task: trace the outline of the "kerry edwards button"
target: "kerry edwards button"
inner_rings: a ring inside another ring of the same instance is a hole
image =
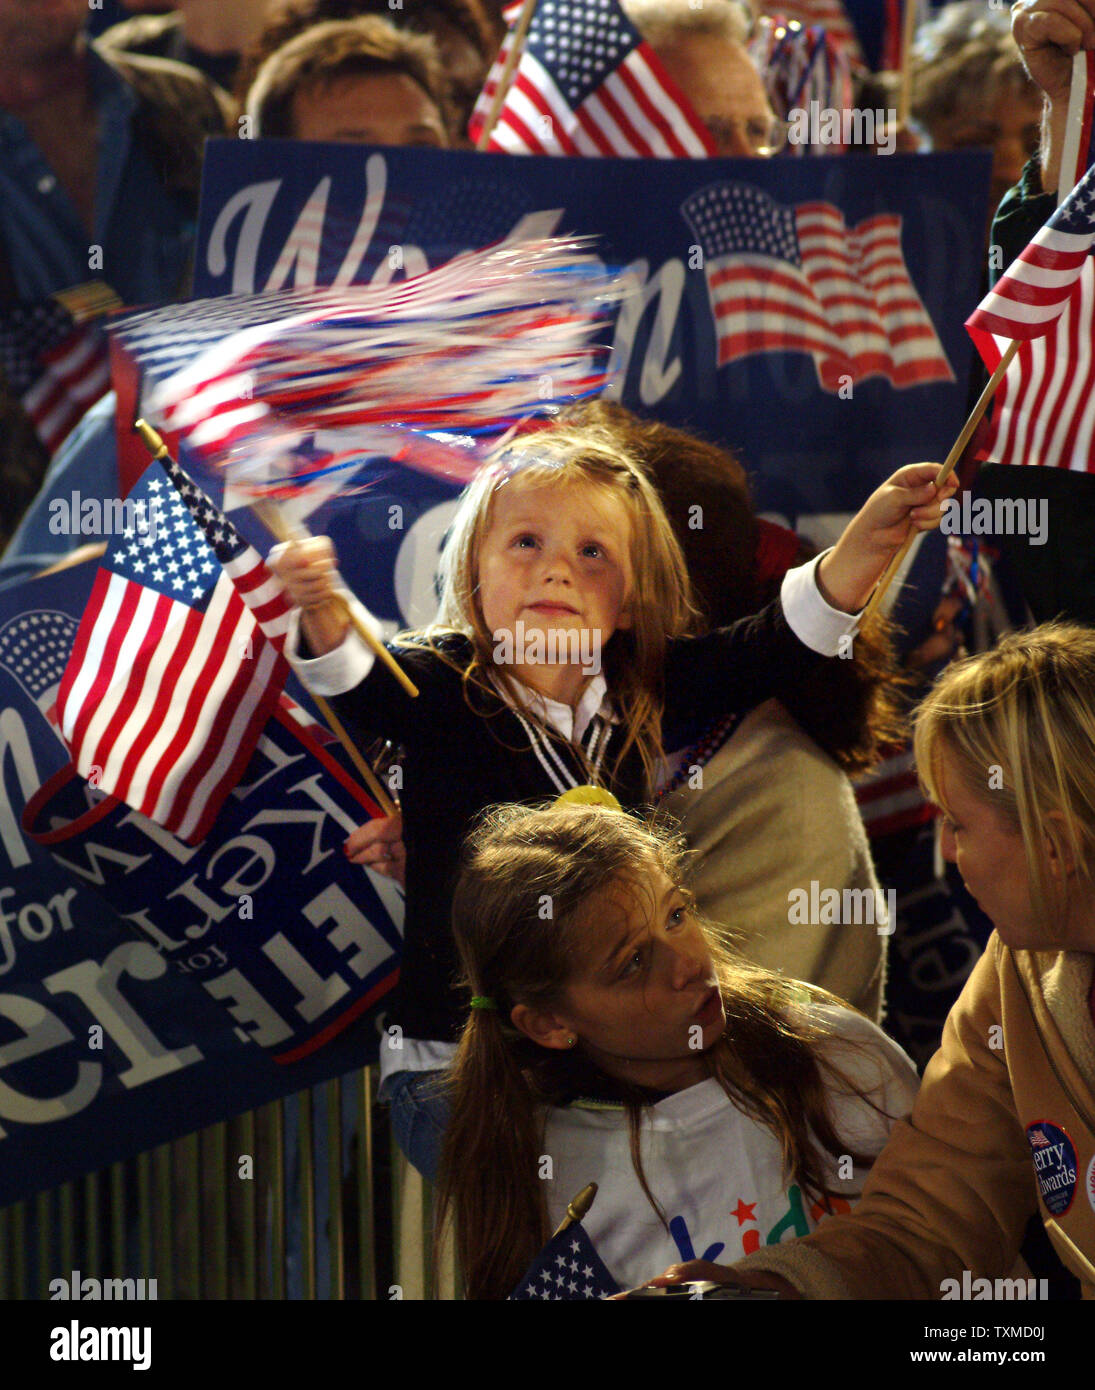
[[[1067,1213],[1074,1199],[1077,1175],[1077,1159],[1074,1144],[1063,1129],[1047,1120],[1041,1120],[1028,1125],[1026,1131],[1032,1154],[1040,1195],[1047,1210],[1055,1217]]]

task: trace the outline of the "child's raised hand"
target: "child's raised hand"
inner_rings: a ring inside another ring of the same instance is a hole
[[[816,575],[823,595],[835,608],[851,613],[860,611],[893,554],[912,532],[932,530],[940,524],[944,504],[957,490],[958,481],[953,473],[937,488],[934,481],[939,471],[939,464],[925,463],[901,467],[871,495],[845,529],[833,550],[823,558]]]
[[[301,609],[301,626],[314,655],[323,655],[341,645],[348,626],[344,603],[340,599],[340,584],[334,547],[327,537],[317,536],[274,546],[268,557],[268,567],[280,579],[293,603]]]

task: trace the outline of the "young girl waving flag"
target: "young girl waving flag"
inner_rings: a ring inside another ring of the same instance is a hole
[[[908,465],[874,492],[831,550],[787,576],[779,601],[731,627],[690,639],[691,594],[679,547],[653,488],[638,468],[595,428],[556,428],[538,433],[477,476],[463,497],[442,557],[443,594],[437,623],[397,644],[397,655],[422,693],[411,700],[348,626],[331,544],[320,538],[283,549],[270,560],[301,611],[298,637],[291,632],[286,648],[300,675],[315,693],[333,697],[337,713],[357,729],[404,745],[403,815],[406,850],[406,912],[398,1027],[382,1049],[383,1094],[392,1100],[395,1131],[410,1159],[431,1177],[444,1118],[444,1100],[428,1093],[426,1076],[449,1062],[461,1023],[450,915],[459,847],[476,814],[492,803],[537,800],[591,783],[631,808],[648,800],[659,775],[662,724],[694,725],[776,696],[795,714],[803,674],[829,657],[854,655],[855,618],[890,557],[912,528],[934,528],[954,484],[934,485],[935,465]]]

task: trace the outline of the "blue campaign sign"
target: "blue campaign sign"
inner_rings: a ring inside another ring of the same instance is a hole
[[[945,456],[965,416],[972,351],[962,323],[979,298],[990,160],[984,153],[741,161],[680,161],[519,158],[448,151],[225,140],[208,146],[196,266],[196,296],[321,284],[380,283],[435,267],[459,252],[503,239],[556,232],[594,235],[603,261],[635,270],[643,290],[620,310],[611,333],[620,380],[610,391],[634,409],[717,439],[736,450],[755,477],[758,507],[796,522],[802,515],[854,511],[877,482],[901,463]]]
[[[509,236],[593,233],[605,263],[634,267],[644,289],[608,328],[620,370],[618,393],[632,408],[729,443],[753,472],[759,507],[798,522],[812,514],[850,512],[897,463],[943,455],[964,417],[971,353],[962,323],[978,296],[988,172],[987,155],[752,161],[543,160],[436,151],[222,141],[209,148],[194,293],[209,296],[295,285],[383,281],[436,266],[458,252]],[[211,838],[196,849],[99,800],[64,772],[69,760],[52,717],[57,688],[95,573],[88,563],[39,580],[0,587],[0,1204],[354,1067],[376,1056],[378,1019],[399,951],[390,886],[347,865],[340,851],[347,828],[368,811],[309,738],[276,720]],[[393,632],[433,618],[437,554],[459,490],[456,482],[393,464],[373,469],[369,491],[320,506],[308,522],[334,539],[346,580]],[[36,505],[41,513],[75,494],[110,501],[118,485],[111,457],[100,469],[58,470]],[[222,503],[250,540],[270,544],[238,496]],[[70,527],[55,539],[58,554],[92,538]]]
[[[368,1062],[377,1055],[379,1012],[396,978],[401,904],[393,885],[350,865],[340,850],[347,831],[369,814],[362,795],[307,730],[285,714],[272,720],[234,796],[201,846],[189,846],[74,778],[54,720],[57,688],[97,567],[89,562],[0,592],[0,1205]]]

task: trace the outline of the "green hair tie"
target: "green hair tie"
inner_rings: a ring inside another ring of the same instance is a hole
[[[497,1010],[497,1004],[491,997],[476,995],[471,998],[471,1008],[482,1010]]]

